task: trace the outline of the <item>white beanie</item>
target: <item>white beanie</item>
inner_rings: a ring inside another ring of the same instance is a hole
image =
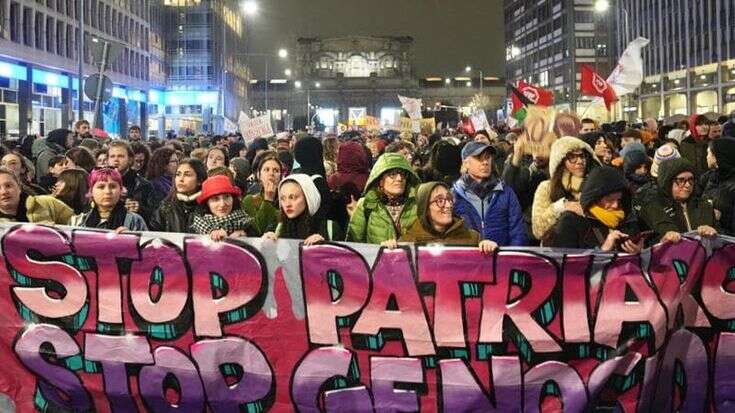
[[[667,139],[676,141],[678,144],[682,144],[681,143],[684,138],[685,131],[681,129],[673,129],[667,133]]]
[[[301,188],[306,200],[308,211],[310,216],[314,216],[320,207],[321,201],[321,196],[319,191],[314,183],[314,179],[322,176],[316,175],[311,176],[304,174],[292,174],[281,180],[279,187],[279,194],[281,191],[281,187],[289,181],[297,183]]]

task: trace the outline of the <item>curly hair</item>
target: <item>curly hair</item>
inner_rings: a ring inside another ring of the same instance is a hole
[[[154,179],[166,174],[169,162],[172,156],[176,154],[176,151],[171,147],[165,146],[155,150],[152,155],[148,164],[146,178],[150,180]]]

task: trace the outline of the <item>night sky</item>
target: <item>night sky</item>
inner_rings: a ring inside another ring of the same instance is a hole
[[[478,69],[484,69],[485,76],[504,76],[503,17],[501,0],[265,0],[257,0],[259,8],[257,15],[249,17],[250,52],[273,53],[281,47],[296,51],[296,39],[300,37],[339,37],[355,35],[413,36],[415,43],[415,72],[419,77],[436,76],[444,77],[461,75],[466,64]],[[262,78],[264,70],[262,62],[253,60],[251,65],[255,78]],[[270,69],[271,78],[283,77],[283,70],[295,63],[285,63],[279,67]]]

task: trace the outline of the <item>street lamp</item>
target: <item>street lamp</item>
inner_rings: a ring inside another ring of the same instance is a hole
[[[303,86],[302,85],[301,81],[295,81],[294,84],[295,88],[299,89]]]
[[[625,44],[626,48],[629,43],[629,17],[627,9],[621,6],[616,7],[622,12],[624,19],[624,38]],[[600,13],[605,13],[612,7],[609,0],[597,0],[594,4],[594,8],[595,12]]]
[[[258,10],[258,6],[256,2],[252,0],[249,0],[242,3],[242,10],[245,15],[254,15],[256,14]]]
[[[468,73],[470,73],[472,71],[472,67],[470,66],[466,66],[465,68],[465,72]]]
[[[607,11],[610,7],[610,4],[608,0],[599,0],[595,2],[594,7],[595,11],[599,13],[603,13]]]
[[[288,68],[284,70],[284,72],[285,76],[289,77],[293,74],[292,73],[291,69]]]
[[[316,82],[315,85],[316,88],[320,88],[321,87],[321,83],[320,82]]]
[[[472,87],[472,83],[471,81],[467,81],[466,83],[466,87]]]
[[[451,84],[452,80],[450,78],[446,78],[445,80],[445,84],[447,85]]]
[[[278,50],[278,56],[282,59],[284,59],[288,57],[288,52],[286,49],[282,48]]]

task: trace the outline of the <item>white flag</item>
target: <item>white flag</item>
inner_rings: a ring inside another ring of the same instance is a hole
[[[642,48],[649,44],[649,40],[642,37],[638,37],[627,46],[620,59],[617,65],[607,80],[614,90],[618,97],[628,94],[633,93],[635,89],[639,87],[643,80],[643,71]]]
[[[421,110],[422,104],[422,100],[418,99],[410,98],[399,95],[398,96],[403,108],[407,113],[412,120],[422,119]]]

